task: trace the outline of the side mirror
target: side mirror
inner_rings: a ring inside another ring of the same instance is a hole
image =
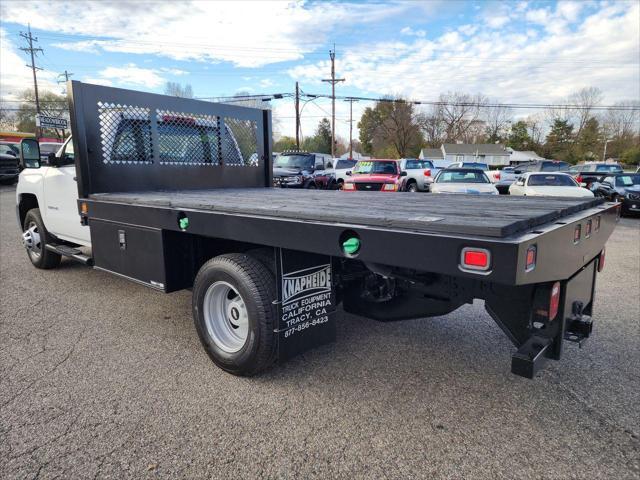
[[[23,168],[40,168],[40,150],[38,140],[30,138],[26,138],[21,141],[20,146],[20,166]]]
[[[47,156],[47,161],[50,166],[58,166],[58,160],[56,156],[55,152],[50,152]]]
[[[516,180],[516,185],[520,186],[524,186],[524,180],[518,180],[517,182]]]
[[[405,171],[401,171],[400,174],[401,177],[403,177],[407,176],[407,172]]]
[[[347,177],[348,176],[351,176],[352,174],[352,170],[351,172],[350,170],[346,172]]]

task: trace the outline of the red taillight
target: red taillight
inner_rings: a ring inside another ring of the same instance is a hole
[[[501,176],[500,172],[497,172],[495,175],[496,182],[497,180],[498,182],[501,178]]]
[[[491,256],[489,250],[478,248],[471,248],[467,247],[462,250],[461,257],[461,267],[463,270],[486,271],[490,269]]]
[[[557,315],[559,306],[560,296],[561,289],[560,282],[556,282],[552,285],[549,304],[549,317],[548,317],[550,321],[554,320]]]
[[[526,258],[525,271],[528,272],[534,270],[536,265],[537,255],[537,249],[536,245],[532,245],[527,248]]]
[[[605,251],[604,247],[599,256],[598,263],[598,272],[600,272],[604,269],[605,263]]]
[[[576,177],[576,181],[579,183],[582,183],[583,180],[581,175],[579,175]]]
[[[430,169],[426,169],[425,171],[424,169],[424,176],[431,176],[431,171]]]

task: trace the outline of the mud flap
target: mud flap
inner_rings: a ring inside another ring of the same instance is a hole
[[[335,341],[336,335],[336,297],[334,283],[332,257],[304,252],[277,248],[276,253],[276,263],[278,294],[278,362],[283,362],[292,357],[315,347]]]

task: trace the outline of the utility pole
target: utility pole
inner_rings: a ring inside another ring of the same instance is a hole
[[[296,141],[296,150],[300,150],[299,132],[300,130],[300,121],[299,98],[299,85],[296,81],[295,92],[295,106],[296,116],[295,114],[296,131],[295,135]]]
[[[74,74],[65,70],[64,72],[58,75],[58,79],[60,77],[64,77],[64,80],[61,79],[56,82],[59,84],[68,82],[69,78],[74,75]]]
[[[34,48],[32,43],[38,41],[37,37],[35,38],[32,36],[29,23],[28,28],[28,33],[20,32],[20,36],[27,40],[29,47],[21,47],[20,50],[30,53],[31,59],[31,64],[26,65],[32,69],[33,76],[36,110],[37,114],[40,114],[40,108],[38,91],[36,70],[42,70],[42,68],[36,67],[35,62],[35,57],[38,52],[43,53],[42,48]],[[38,129],[36,126],[36,134],[38,134]]]
[[[334,45],[334,49],[329,52],[330,57],[331,61],[331,79],[324,79],[321,81],[331,83],[332,87],[332,133],[331,150],[332,158],[335,157],[335,83],[346,81],[344,78],[338,79],[335,78],[335,43]]]
[[[349,122],[350,126],[349,139],[349,159],[353,159],[353,140],[352,136],[353,126],[353,116],[352,112],[353,102],[357,102],[358,100],[353,98],[349,98],[345,100],[350,103],[350,118]]]
[[[607,145],[611,140],[609,139],[605,139],[605,141],[604,145],[602,161],[604,162],[606,161],[606,157]]]

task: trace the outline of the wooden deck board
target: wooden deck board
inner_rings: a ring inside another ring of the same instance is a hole
[[[598,199],[543,198],[500,196],[450,195],[367,192],[317,191],[287,189],[247,188],[236,189],[187,190],[166,192],[162,191],[93,194],[91,198],[95,200],[149,206],[201,210],[301,220],[363,225],[372,227],[400,229],[423,232],[482,236],[502,238],[537,227],[601,203]]]

